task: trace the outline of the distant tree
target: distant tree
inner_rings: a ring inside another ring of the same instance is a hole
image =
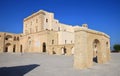
[[[120,44],[115,44],[113,47],[116,52],[120,52]]]

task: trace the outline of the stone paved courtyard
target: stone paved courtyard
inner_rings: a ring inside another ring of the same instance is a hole
[[[18,54],[10,53],[5,53],[3,54],[4,53],[0,54],[0,76],[120,76],[120,53],[112,53],[111,56],[111,61],[107,62],[109,63],[103,64],[96,64],[96,62],[92,68],[85,69],[83,70],[79,70],[73,69],[73,56],[62,56],[54,55],[40,54],[32,53],[34,54],[29,53],[23,54],[16,53]]]

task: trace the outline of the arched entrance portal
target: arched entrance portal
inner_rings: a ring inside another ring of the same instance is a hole
[[[100,51],[100,44],[99,40],[95,39],[93,42],[93,62],[99,63],[98,62],[98,51]]]
[[[43,46],[43,52],[46,52],[46,43],[44,41]]]
[[[5,47],[5,48],[4,52],[8,52],[8,47]]]
[[[9,43],[7,43],[5,47],[4,53],[5,52],[9,52],[11,49],[11,44]]]

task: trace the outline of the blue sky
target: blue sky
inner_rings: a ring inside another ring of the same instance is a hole
[[[0,0],[0,31],[3,32],[21,33],[22,32],[23,24],[23,19],[28,16],[37,11],[42,9],[47,11],[55,13],[55,18],[59,20],[61,22],[67,24],[76,25],[80,25],[86,23],[87,23],[90,29],[98,30],[107,33],[111,38],[111,45],[118,43],[120,43],[120,0]]]

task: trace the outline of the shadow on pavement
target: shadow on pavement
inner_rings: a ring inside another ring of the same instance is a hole
[[[34,64],[30,64],[32,65],[25,65],[21,66],[7,67],[1,67],[0,70],[0,76],[24,76],[24,74],[25,74],[37,67],[41,65]]]

